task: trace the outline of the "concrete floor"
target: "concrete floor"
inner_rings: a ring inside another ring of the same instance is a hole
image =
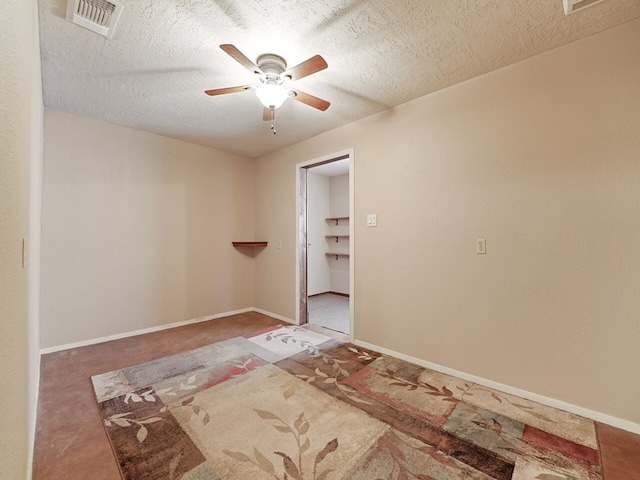
[[[122,480],[98,411],[90,376],[137,364],[281,324],[282,322],[258,313],[251,312],[219,319],[89,346],[43,355],[41,361],[41,373],[34,459],[33,480]],[[640,480],[640,436],[601,424],[596,423],[605,480]]]

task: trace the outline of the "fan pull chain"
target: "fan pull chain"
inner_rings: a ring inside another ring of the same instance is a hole
[[[272,116],[272,118],[271,129],[274,135],[276,135],[276,113],[275,108],[271,108]]]

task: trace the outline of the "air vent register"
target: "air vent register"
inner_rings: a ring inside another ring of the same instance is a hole
[[[72,22],[106,37],[111,38],[123,8],[121,3],[111,0],[68,0],[66,19]]]

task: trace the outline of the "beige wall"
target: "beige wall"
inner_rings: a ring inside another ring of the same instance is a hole
[[[4,10],[0,18],[0,145],[0,366],[0,384],[3,390],[0,400],[2,435],[0,439],[0,479],[23,479],[29,476],[29,455],[33,438],[38,368],[37,322],[38,308],[37,287],[38,283],[39,215],[39,183],[41,167],[42,109],[36,1],[11,0],[3,5]],[[22,239],[26,239],[28,250],[27,265],[22,265]]]
[[[252,160],[203,147],[101,122],[51,109],[45,109],[45,152],[43,185],[41,335],[43,347],[51,347],[149,328],[253,306],[253,258],[233,249],[232,240],[253,240],[253,183]]]
[[[355,338],[470,374],[640,424],[640,383],[628,374],[640,371],[640,248],[640,19],[617,28],[420,99],[258,159],[256,166],[256,236],[267,239],[284,238],[283,250],[266,249],[256,260],[256,306],[291,318],[295,317],[295,267],[296,223],[295,164],[351,147],[355,147]],[[475,255],[475,239],[487,238],[487,255]],[[378,228],[365,228],[366,213],[378,213]]]

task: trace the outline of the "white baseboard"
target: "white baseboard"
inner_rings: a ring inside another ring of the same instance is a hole
[[[459,371],[417,358],[413,357],[365,342],[357,340],[354,343],[359,346],[373,350],[383,354],[395,357],[423,367],[427,368],[490,388],[536,402],[544,405],[562,410],[602,423],[636,434],[640,434],[640,424],[635,423],[606,414],[588,409],[566,402],[530,392]]]
[[[252,308],[252,311],[263,314],[268,316],[294,325],[298,325],[298,324],[295,320],[264,310],[257,308]]]
[[[40,350],[40,355],[57,352],[74,348],[82,347],[143,334],[156,332],[174,328],[198,323],[221,318],[229,316],[258,310],[252,307],[248,308],[206,316],[179,322],[152,327],[108,336],[46,348]],[[265,312],[259,312],[271,316],[275,316]]]

